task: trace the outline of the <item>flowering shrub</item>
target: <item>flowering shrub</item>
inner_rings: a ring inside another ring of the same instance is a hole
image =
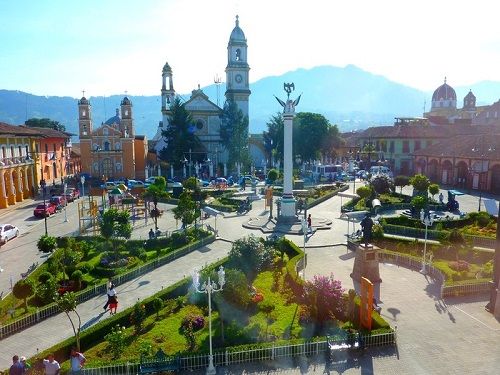
[[[310,310],[310,315],[311,319],[317,322],[321,326],[324,322],[333,318],[339,318],[344,310],[344,305],[342,296],[344,291],[339,280],[335,280],[333,274],[329,276],[316,275],[312,281],[307,281],[304,286],[304,304],[313,307]]]
[[[107,340],[109,348],[112,354],[114,359],[117,359],[123,352],[125,348],[125,337],[126,339],[125,327],[121,327],[118,325],[116,325],[111,332],[106,335],[105,338]]]
[[[205,324],[205,320],[203,316],[190,313],[190,314],[186,315],[183,320],[180,326],[184,329],[191,327],[193,331],[197,331],[203,328]]]
[[[470,266],[468,262],[463,260],[459,260],[457,261],[450,261],[449,263],[449,267],[453,270],[459,272],[465,271],[469,271]]]
[[[252,296],[252,302],[257,303],[262,301],[264,297],[262,293],[258,292],[256,293]]]

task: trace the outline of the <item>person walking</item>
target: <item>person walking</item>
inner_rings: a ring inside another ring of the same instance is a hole
[[[24,373],[24,367],[20,361],[19,362],[19,357],[18,355],[14,355],[12,358],[13,364],[10,366],[9,371],[9,375],[23,375]]]
[[[311,214],[309,214],[307,219],[308,229],[308,233],[312,233],[312,219]]]
[[[85,363],[86,359],[83,354],[77,351],[77,348],[73,347],[71,350],[70,358],[70,362],[71,374],[81,374],[81,370]]]
[[[116,294],[115,287],[111,279],[109,279],[107,286],[107,298],[108,296],[106,303],[103,308],[105,312],[107,310],[110,303],[110,298],[114,296]]]
[[[109,298],[109,303],[110,315],[116,314],[117,307],[118,305],[118,301],[116,293]]]
[[[52,353],[48,354],[47,359],[43,359],[43,364],[45,368],[45,375],[58,375],[60,372],[60,364],[54,359],[54,355]]]

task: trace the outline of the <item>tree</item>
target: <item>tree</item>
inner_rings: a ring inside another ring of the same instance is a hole
[[[273,185],[278,178],[279,176],[279,174],[278,170],[274,169],[270,169],[268,173],[267,179],[268,178]]]
[[[76,342],[77,350],[80,351],[80,342],[81,322],[81,318],[77,310],[77,305],[76,294],[72,292],[67,292],[63,294],[56,296],[55,301],[60,310],[64,312],[68,318],[71,324]],[[74,313],[78,320],[74,321],[70,314],[70,313]]]
[[[434,201],[434,196],[439,193],[440,188],[438,184],[430,184],[428,188],[428,190],[431,195]]]
[[[420,174],[418,174],[410,178],[410,183],[413,187],[419,194],[423,194],[427,192],[430,182],[428,178],[424,175]]]
[[[133,325],[134,325],[136,334],[141,332],[143,323],[146,318],[146,315],[145,306],[137,302],[134,306],[132,313],[131,311],[130,320]]]
[[[83,277],[82,271],[78,270],[76,270],[72,273],[71,278],[71,280],[73,280],[75,284],[75,288],[77,291],[81,289],[82,285],[82,281]]]
[[[27,280],[25,279],[20,279],[14,286],[12,291],[14,295],[17,299],[21,299],[24,301],[24,305],[25,313],[29,312],[28,311],[27,300],[33,293],[33,287],[31,283]]]
[[[181,195],[177,206],[172,210],[174,213],[174,218],[177,220],[181,220],[184,230],[188,225],[193,223],[197,217],[196,202],[192,199],[191,195],[188,191],[184,191]]]
[[[410,181],[410,179],[408,176],[400,175],[398,176],[396,176],[394,180],[394,186],[399,187],[400,187],[400,192],[402,195],[402,188],[405,186],[409,185]]]
[[[156,320],[160,319],[159,318],[159,313],[163,306],[163,301],[160,297],[156,297],[153,301],[152,303],[153,309],[156,313]]]
[[[160,151],[160,159],[168,162],[178,169],[182,168],[182,162],[190,149],[194,152],[192,161],[203,161],[204,155],[200,152],[204,151],[203,147],[199,139],[195,134],[196,127],[190,113],[187,110],[179,97],[176,97],[173,102],[170,108],[170,115],[168,119],[168,124],[164,124],[165,129],[162,134],[163,138],[167,145],[164,149]]]
[[[373,191],[370,185],[366,185],[358,188],[356,190],[357,195],[359,195],[361,199],[363,199],[365,202],[365,207],[368,199],[372,196],[373,192]]]
[[[343,298],[343,289],[340,281],[334,279],[333,274],[329,276],[315,275],[312,281],[306,281],[304,286],[305,296],[305,304],[311,307],[311,317],[318,323],[317,330],[319,332],[326,321],[335,318],[339,319],[344,309]]]
[[[25,121],[25,125],[28,127],[32,127],[49,128],[64,132],[66,130],[65,126],[54,120],[50,120],[49,118],[32,118]]]
[[[279,111],[277,114],[272,116],[266,125],[267,125],[268,130],[263,132],[264,140],[264,147],[267,152],[270,159],[278,160],[282,160],[283,156],[284,149],[283,145],[284,137],[284,121],[282,115]]]
[[[275,249],[271,246],[267,246],[258,238],[253,235],[238,239],[234,242],[228,256],[228,265],[233,268],[239,269],[244,272],[248,280],[252,280],[257,273],[267,268],[271,265],[275,255]]]
[[[427,204],[427,198],[423,196],[419,195],[420,196],[415,196],[411,201],[412,206],[414,207],[417,213],[420,213],[420,210],[425,208]]]
[[[170,195],[166,191],[166,181],[164,177],[160,176],[156,177],[154,183],[147,187],[143,195],[144,198],[153,202],[154,206],[154,215],[153,215],[155,222],[155,231],[159,230],[158,229],[158,225],[157,220],[158,220],[159,212],[157,206],[160,199],[167,199]]]
[[[132,228],[130,224],[130,214],[126,211],[120,211],[114,208],[112,208],[105,211],[102,215],[100,222],[99,222],[101,234],[104,238],[109,239],[118,237],[122,237],[126,239],[130,238],[132,232]]]
[[[370,180],[370,184],[375,192],[378,194],[382,194],[389,193],[393,188],[393,183],[390,177],[385,174],[378,174]]]
[[[54,251],[57,246],[57,241],[55,237],[53,237],[46,235],[42,235],[38,241],[37,244],[38,250],[45,253],[49,253],[53,251]]]
[[[249,133],[248,132],[248,116],[245,116],[234,100],[226,100],[221,116],[221,124],[220,135],[225,148],[228,152],[228,156],[229,164],[232,165],[235,163],[249,164],[250,160],[250,156],[248,146]]]

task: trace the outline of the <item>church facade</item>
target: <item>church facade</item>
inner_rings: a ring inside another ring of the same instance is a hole
[[[220,134],[221,123],[220,116],[223,108],[212,102],[199,86],[192,92],[190,97],[185,103],[185,107],[190,113],[193,119],[193,132],[201,141],[206,160],[217,165],[227,163],[227,153],[223,146]],[[236,16],[235,26],[231,32],[227,48],[226,84],[225,99],[234,101],[246,117],[249,113],[249,97],[251,93],[249,86],[249,68],[247,57],[247,41],[244,33],[239,24],[238,16]],[[173,72],[168,62],[164,66],[162,72],[161,106],[162,120],[159,125],[157,132],[154,138],[154,149],[157,155],[166,145],[161,132],[169,125],[170,107],[176,95],[174,87]],[[189,158],[189,150],[186,150],[186,157]]]
[[[93,124],[90,101],[83,96],[78,102],[79,118],[78,116],[82,173],[92,177],[107,180],[111,180],[119,178],[136,179],[148,178],[146,168],[147,144],[146,136],[135,134],[132,109],[133,105],[128,97],[124,97],[120,104],[120,109],[116,109],[116,114],[98,127],[94,129]]]

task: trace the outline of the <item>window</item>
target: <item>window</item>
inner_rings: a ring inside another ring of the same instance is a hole
[[[402,152],[405,153],[409,153],[410,151],[409,145],[409,141],[408,140],[404,140],[403,143]]]
[[[109,141],[105,141],[104,144],[104,150],[106,151],[110,151],[110,143]]]
[[[240,49],[236,49],[235,58],[236,61],[240,61],[241,59],[241,51]]]
[[[119,163],[114,164],[116,165],[116,172],[122,172],[122,165],[123,164]]]
[[[121,150],[121,144],[120,142],[116,142],[114,147],[116,151],[117,150]]]
[[[54,178],[55,178],[59,177],[57,175],[57,168],[56,163],[53,163],[53,172]]]
[[[6,158],[6,150],[5,146],[2,146],[2,157],[5,158]]]
[[[124,115],[127,116],[129,115],[128,110],[125,110]]]
[[[28,145],[25,145],[25,152],[27,156],[29,154],[29,150]]]
[[[199,131],[200,130],[203,128],[204,124],[202,120],[200,119],[199,120],[198,119],[196,123],[196,127]]]
[[[99,172],[98,167],[98,163],[96,162],[94,162],[93,165],[94,172]]]
[[[82,117],[85,117],[86,115],[86,111],[84,110],[82,110]]]
[[[389,151],[392,153],[394,153],[395,149],[395,145],[394,141],[390,141]]]
[[[104,128],[103,130],[103,134],[104,136],[108,136],[109,134],[109,129],[108,128]]]
[[[9,156],[14,157],[15,153],[14,152],[14,146],[11,146],[11,155]]]
[[[20,144],[18,147],[18,156],[22,156],[22,147]]]
[[[421,141],[419,140],[415,140],[414,149],[414,151],[420,150],[421,148]]]

